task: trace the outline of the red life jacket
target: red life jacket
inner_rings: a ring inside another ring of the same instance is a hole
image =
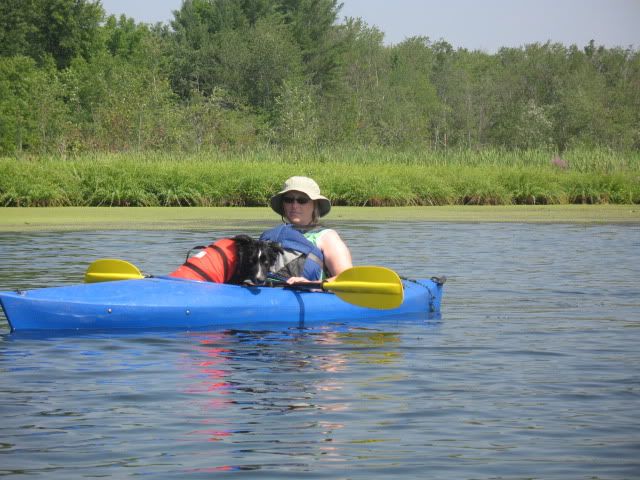
[[[237,257],[237,249],[234,239],[225,238],[215,242],[188,259],[186,262],[168,276],[172,277],[182,278],[217,283],[228,283],[235,274]]]

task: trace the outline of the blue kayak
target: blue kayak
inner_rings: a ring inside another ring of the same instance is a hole
[[[282,327],[299,327],[337,322],[362,321],[390,316],[427,315],[439,312],[442,293],[442,283],[437,279],[403,280],[404,298],[401,306],[388,310],[379,310],[352,305],[330,292],[309,291],[284,287],[260,287],[219,284],[164,277],[153,277],[141,279],[85,284],[0,293],[0,302],[12,331],[104,330],[141,329],[265,329],[275,325]]]

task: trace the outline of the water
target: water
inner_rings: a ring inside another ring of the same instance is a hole
[[[339,226],[358,264],[384,264],[409,277],[447,274],[441,320],[376,322],[368,327],[296,329],[283,332],[229,332],[100,334],[41,338],[6,334],[6,323],[1,319],[0,356],[0,474],[12,477],[41,476],[50,479],[145,476],[152,478],[271,478],[590,479],[640,479],[640,228],[636,226],[405,223],[391,225],[350,223]],[[239,231],[209,232],[124,232],[0,234],[0,289],[36,287],[79,282],[88,262],[101,257],[126,258],[150,273],[163,274],[177,266],[190,246]],[[257,234],[257,228],[247,227],[244,233]]]

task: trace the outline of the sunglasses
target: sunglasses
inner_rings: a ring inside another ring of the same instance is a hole
[[[296,202],[301,205],[307,204],[310,200],[310,198],[306,197],[302,197],[284,196],[282,199],[285,204],[292,204]]]

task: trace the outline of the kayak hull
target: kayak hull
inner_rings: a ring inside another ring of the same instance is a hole
[[[229,328],[242,329],[264,328],[269,325],[296,327],[321,323],[341,322],[411,314],[427,315],[439,312],[443,285],[433,280],[404,280],[404,301],[400,307],[389,310],[370,309],[351,305],[330,292],[314,292],[282,287],[256,287],[209,283],[164,277],[141,279],[76,285],[10,292],[0,292],[0,303],[6,315],[11,331],[56,330],[182,329],[187,330],[208,328],[221,329]]]

